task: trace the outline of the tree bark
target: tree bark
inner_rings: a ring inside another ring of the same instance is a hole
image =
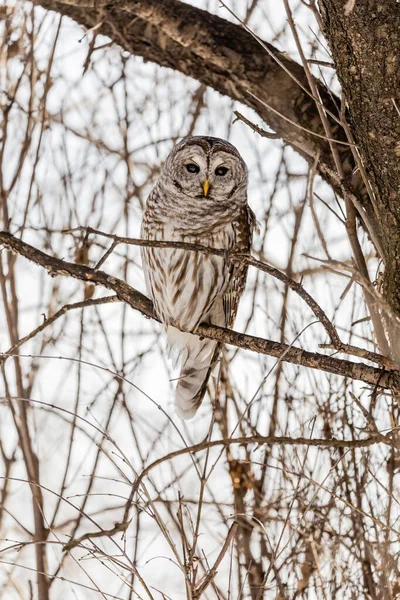
[[[384,295],[396,315],[400,315],[400,63],[400,4],[392,0],[357,0],[352,11],[346,14],[342,0],[320,0],[320,7],[326,36],[330,45],[337,72],[348,104],[348,117],[373,193],[371,204],[377,217],[381,222],[385,269],[383,284]],[[397,326],[392,323],[387,326],[393,352],[399,357],[400,352]]]
[[[116,0],[112,1],[98,0],[34,0],[35,4],[67,16],[88,29],[100,25],[96,31],[105,35],[131,53],[162,66],[178,71],[255,110],[262,120],[304,157],[311,166],[317,161],[317,172],[341,195],[341,185],[334,173],[335,167],[316,104],[312,97],[303,67],[267,42],[260,42],[241,26],[178,0]],[[334,119],[330,119],[332,133],[335,139],[342,142],[338,147],[349,183],[355,163],[343,129]],[[328,110],[339,117],[340,100],[318,82],[322,101]],[[355,191],[361,203],[366,195],[362,184]]]

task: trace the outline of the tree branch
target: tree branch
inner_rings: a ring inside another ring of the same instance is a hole
[[[190,453],[195,453],[209,448],[223,446],[229,446],[233,444],[245,445],[250,444],[265,445],[269,444],[278,445],[300,445],[324,448],[358,448],[367,447],[379,443],[384,443],[397,446],[398,442],[382,435],[377,434],[360,440],[344,440],[335,438],[327,439],[313,439],[301,437],[295,438],[287,436],[263,436],[257,435],[253,436],[205,441],[192,446],[186,446],[161,457],[153,462],[144,469],[136,479],[125,507],[125,511],[122,523],[127,522],[130,508],[136,493],[144,477],[154,468],[167,461],[182,455]]]
[[[196,333],[201,336],[244,349],[271,356],[287,362],[323,371],[384,388],[392,388],[400,385],[400,372],[377,369],[366,365],[307,351],[300,348],[206,324],[201,324]],[[7,232],[0,232],[0,243],[6,248],[26,258],[42,268],[46,269],[51,276],[65,276],[70,277],[104,287],[115,292],[118,298],[140,312],[147,317],[157,320],[151,300],[122,280],[103,271],[94,269],[84,265],[72,263],[53,257],[26,243]]]
[[[88,0],[81,2],[74,0],[34,0],[35,4],[70,17],[87,29],[96,27],[96,33],[102,33],[131,53],[162,66],[178,71],[255,110],[263,121],[267,123],[276,134],[288,143],[312,165],[316,156],[321,158],[316,170],[341,195],[341,190],[336,179],[331,177],[334,167],[328,142],[303,68],[286,54],[237,25],[208,12],[177,0],[126,0],[100,1]],[[344,129],[338,124],[339,116],[337,108],[341,102],[317,80],[320,98],[328,112],[337,116],[337,120],[331,119],[331,131],[336,141],[348,143]],[[338,145],[346,175],[350,176],[355,163],[349,146]],[[361,181],[359,191],[360,201],[365,203],[367,197]]]

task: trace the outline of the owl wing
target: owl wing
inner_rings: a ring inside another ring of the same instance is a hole
[[[229,268],[229,285],[222,299],[225,318],[226,328],[232,328],[238,308],[240,298],[244,290],[246,282],[248,267],[242,262],[232,262]],[[233,223],[235,234],[235,245],[233,249],[236,252],[241,252],[245,253],[250,252],[254,228],[256,223],[256,218],[250,207],[246,206],[240,216],[238,220]]]

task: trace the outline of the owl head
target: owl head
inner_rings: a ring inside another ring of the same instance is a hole
[[[204,136],[195,136],[185,138],[175,146],[165,162],[161,175],[164,186],[170,191],[184,199],[185,196],[191,200],[204,201],[206,198],[208,207],[213,201],[217,203],[224,203],[234,199],[241,203],[246,201],[247,173],[247,168],[237,149],[230,143],[222,139]]]

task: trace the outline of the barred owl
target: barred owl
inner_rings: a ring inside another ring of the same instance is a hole
[[[186,138],[176,145],[166,160],[158,180],[148,198],[141,229],[142,238],[148,240],[194,243],[230,251],[249,252],[255,216],[247,204],[247,168],[237,149],[227,141],[211,137],[196,136]],[[202,322],[224,327],[232,327],[237,311],[239,299],[244,289],[247,271],[245,266],[226,257],[173,248],[142,247],[142,258],[146,285],[157,315],[166,328],[170,352],[181,364],[181,372],[177,383],[175,403],[178,415],[185,420],[194,416],[203,399],[212,369],[218,357],[220,346],[215,342],[192,334]]]

